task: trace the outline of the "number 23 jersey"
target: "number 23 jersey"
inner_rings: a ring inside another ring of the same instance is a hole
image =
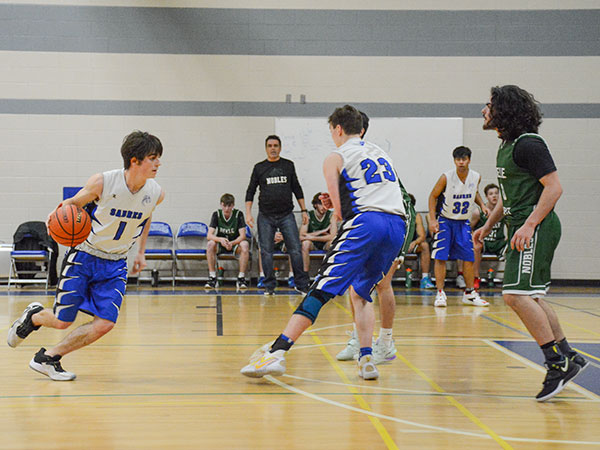
[[[343,164],[339,180],[339,188],[343,219],[347,220],[359,213],[369,211],[382,212],[399,215],[406,216],[402,195],[396,172],[391,159],[388,154],[376,145],[358,138],[352,138],[334,151],[342,157]]]
[[[155,208],[161,194],[161,186],[153,179],[147,179],[145,184],[137,193],[132,193],[126,184],[124,169],[117,169],[103,173],[103,191],[101,196],[96,202],[94,207],[91,211],[92,225],[92,230],[86,242],[91,247],[106,253],[125,255],[142,232],[145,224]]]

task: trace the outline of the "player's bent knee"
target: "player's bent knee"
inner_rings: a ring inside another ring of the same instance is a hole
[[[334,295],[316,289],[312,289],[305,297],[294,312],[294,314],[299,314],[305,316],[314,323],[321,309]]]
[[[73,322],[66,322],[59,319],[56,319],[53,329],[54,328],[62,330],[66,329],[71,326]]]
[[[94,327],[97,332],[102,335],[107,333],[111,330],[112,330],[115,324],[116,323],[103,319],[96,319],[94,323]]]

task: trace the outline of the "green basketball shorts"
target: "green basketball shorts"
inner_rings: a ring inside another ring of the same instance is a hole
[[[508,232],[508,241],[502,294],[526,295],[534,297],[543,297],[548,291],[551,279],[551,265],[555,250],[558,245],[561,235],[561,225],[558,217],[552,210],[536,228],[531,243],[530,247],[521,252],[510,248],[510,242],[514,234],[522,224],[510,224]]]

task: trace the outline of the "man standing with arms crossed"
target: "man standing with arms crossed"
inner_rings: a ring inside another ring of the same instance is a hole
[[[503,296],[505,301],[517,314],[539,345],[544,355],[547,372],[542,389],[536,396],[537,401],[545,401],[555,396],[589,363],[569,346],[555,312],[543,298],[548,290],[551,279],[550,269],[553,257],[561,235],[561,224],[553,208],[563,192],[557,170],[545,141],[537,133],[542,120],[541,113],[533,95],[515,85],[491,88],[491,98],[482,111],[484,119],[483,129],[495,130],[502,141],[498,150],[496,162],[498,180],[501,194],[497,204],[484,226],[475,232],[474,239],[482,241],[504,215],[508,223],[508,238],[510,243],[507,249],[503,286]]]

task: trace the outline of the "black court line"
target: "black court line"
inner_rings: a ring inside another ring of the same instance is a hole
[[[195,309],[207,309],[216,308],[216,328],[217,336],[223,336],[223,319],[222,304],[222,300],[221,295],[217,295],[216,300],[216,306],[206,305],[197,305]]]
[[[222,300],[220,295],[217,295],[216,306],[216,318],[217,332],[217,336],[223,336],[223,319],[222,304]]]

